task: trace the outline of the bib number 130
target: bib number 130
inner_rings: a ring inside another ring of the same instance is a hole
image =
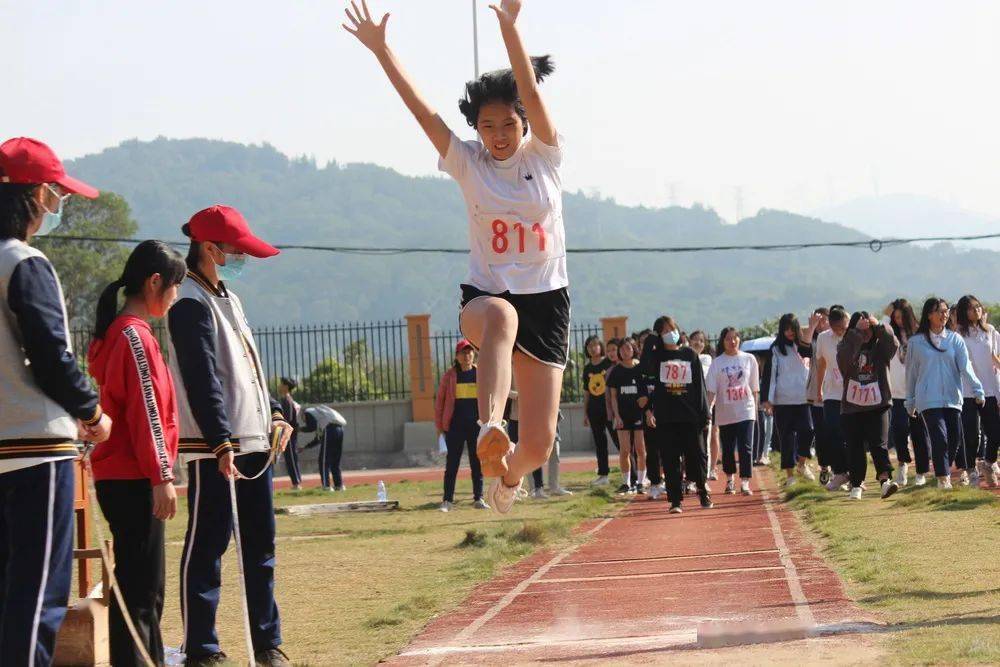
[[[524,225],[519,222],[509,225],[505,220],[495,219],[492,223],[492,249],[494,253],[504,255],[511,251],[522,255],[526,253],[534,253],[536,248],[538,253],[544,253],[546,249],[546,234],[541,224],[536,223],[531,226],[530,233],[534,238],[529,237]],[[512,249],[512,240],[516,245]]]

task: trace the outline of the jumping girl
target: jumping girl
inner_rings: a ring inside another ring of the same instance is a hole
[[[148,320],[165,317],[187,272],[183,257],[160,241],[145,241],[136,246],[126,262],[121,278],[106,287],[98,301],[94,337],[88,356],[88,368],[101,390],[102,405],[114,422],[109,439],[95,448],[91,460],[98,501],[112,533],[115,575],[136,628],[150,657],[164,655],[160,629],[165,583],[165,521],[174,517],[177,503],[173,469],[178,447],[178,412],[172,377]],[[109,620],[110,657],[114,665],[144,665],[144,661],[128,630],[116,597],[112,597]],[[125,305],[118,311],[118,291],[124,291]]]
[[[618,435],[620,449],[619,458],[623,482],[618,491],[622,493],[634,492],[643,494],[646,475],[646,456],[643,425],[643,411],[647,402],[646,384],[642,376],[636,353],[635,344],[631,338],[626,338],[621,341],[619,349],[620,362],[610,380],[609,388],[612,400],[614,425]],[[634,450],[637,470],[635,485],[630,485],[631,467],[630,455]]]
[[[554,443],[563,372],[567,362],[570,312],[560,171],[564,145],[539,91],[539,82],[554,69],[549,57],[528,58],[517,24],[521,0],[506,0],[491,6],[497,17],[512,69],[490,72],[469,83],[458,107],[469,124],[477,130],[478,140],[461,142],[417,91],[386,42],[387,14],[376,24],[363,0],[360,11],[355,3],[346,12],[351,25],[344,25],[378,60],[388,78],[440,155],[439,167],[458,182],[465,198],[469,217],[470,274],[462,289],[460,325],[465,336],[479,349],[479,413],[482,424],[476,448],[486,476],[495,478],[488,492],[489,502],[499,513],[509,512],[525,475],[545,462]],[[502,416],[511,384],[511,365],[521,391],[520,441],[515,449],[503,427]]]
[[[980,478],[987,480],[991,487],[997,488],[1000,474],[997,463],[998,446],[1000,442],[1000,408],[998,404],[1000,352],[1000,333],[985,321],[983,305],[975,296],[965,295],[959,301],[956,308],[958,331],[966,344],[974,372],[982,384],[985,395],[985,405],[978,407],[971,385],[963,380],[963,408],[964,456],[957,457],[956,464],[971,473],[971,484],[977,487]],[[981,436],[984,432],[986,436],[986,447],[982,448]],[[978,457],[978,469],[973,467]],[[963,484],[968,479],[963,472]]]
[[[727,476],[725,492],[729,494],[735,493],[735,475],[737,471],[737,452],[742,495],[751,495],[750,481],[752,477],[754,425],[758,411],[759,393],[759,371],[756,359],[751,354],[740,351],[740,337],[735,327],[726,327],[720,332],[717,348],[717,355],[709,369],[706,388],[709,403],[715,406],[715,415],[722,443],[723,469]]]
[[[946,300],[933,297],[925,301],[916,335],[909,342],[906,363],[906,380],[907,386],[906,409],[912,415],[920,412],[926,425],[931,444],[934,468],[939,489],[951,489],[951,464],[955,459],[959,448],[964,446],[962,439],[961,418],[963,383],[968,382],[977,406],[985,406],[985,397],[982,385],[973,370],[964,339],[957,333],[947,328],[950,311]]]

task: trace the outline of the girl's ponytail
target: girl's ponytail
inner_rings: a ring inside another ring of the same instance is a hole
[[[102,292],[97,303],[94,333],[95,338],[102,339],[111,323],[114,321],[118,311],[118,293],[125,283],[121,277],[106,286]]]

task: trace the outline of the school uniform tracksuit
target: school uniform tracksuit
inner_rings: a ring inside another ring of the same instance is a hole
[[[951,463],[956,461],[959,449],[964,447],[961,418],[963,380],[967,381],[974,398],[984,399],[983,387],[973,371],[965,341],[955,332],[944,329],[941,336],[917,334],[908,341],[906,368],[907,397],[904,405],[909,413],[916,409],[923,417],[931,444],[935,475],[939,477],[950,476]],[[964,461],[971,469],[975,465]]]
[[[283,454],[283,458],[291,483],[295,486],[300,486],[302,481],[299,463],[299,455],[297,446],[298,428],[293,433]],[[280,399],[281,410],[286,422],[292,425],[297,424],[300,407],[290,394]]]
[[[259,474],[267,464],[272,422],[283,418],[278,402],[269,396],[255,343],[239,299],[221,283],[217,289],[196,272],[189,272],[167,317],[171,351],[169,359],[175,383],[179,411],[180,451],[187,462],[189,518],[181,560],[181,605],[184,622],[184,652],[192,659],[220,652],[215,624],[221,586],[221,558],[227,548],[233,525],[228,481],[218,472],[218,457],[233,450],[237,467],[245,477]],[[255,653],[277,647],[282,643],[278,608],[274,599],[275,529],[272,493],[272,470],[269,466],[258,478],[235,481],[252,640]]]
[[[115,319],[102,337],[92,343],[88,357],[88,368],[100,387],[104,409],[114,422],[109,440],[98,445],[90,457],[98,501],[112,533],[116,578],[137,631],[153,661],[159,661],[164,651],[159,625],[163,608],[165,576],[164,543],[165,523],[153,515],[153,487],[172,482],[178,443],[178,417],[172,378],[149,324],[139,318],[123,315]],[[128,630],[116,597],[112,597],[109,621],[110,656],[114,667],[145,664]]]
[[[300,430],[304,433],[316,432],[316,441],[307,447],[312,447],[318,440],[319,448],[318,465],[322,489],[339,488],[343,487],[341,464],[346,420],[339,412],[326,405],[314,405],[299,411],[298,422]]]
[[[56,635],[65,615],[71,584],[74,514],[74,472],[76,421],[95,422],[100,416],[99,399],[80,370],[72,350],[62,290],[52,266],[42,253],[17,239],[0,240],[0,454],[0,665],[51,665]]]

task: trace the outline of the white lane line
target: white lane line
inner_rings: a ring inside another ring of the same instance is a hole
[[[578,545],[571,545],[561,551],[549,561],[516,586],[480,616],[456,635],[453,642],[460,643],[468,641],[471,636],[508,606],[523,592],[531,585],[541,579],[553,566],[557,564],[578,548]],[[594,535],[612,521],[613,517],[607,517],[593,528],[584,533],[587,537]]]
[[[799,577],[781,530],[780,524],[772,507],[773,502],[769,493],[762,488],[761,493],[765,509],[767,513],[775,543],[779,552],[779,558],[785,570],[785,576],[791,597],[794,603],[798,618],[806,625],[815,626],[816,622],[806,597],[802,589]]]
[[[460,653],[492,653],[508,651],[520,651],[534,649],[540,646],[548,648],[557,647],[566,647],[584,649],[593,649],[601,647],[607,647],[616,649],[628,647],[632,648],[645,646],[661,648],[667,648],[693,644],[697,641],[697,628],[686,628],[654,635],[598,638],[564,639],[541,639],[530,641],[487,645],[439,646],[416,649],[401,653],[399,657],[410,657],[431,656],[441,658]]]
[[[589,566],[611,564],[626,564],[646,562],[653,562],[671,560],[696,559],[724,557],[761,554],[777,553],[778,549],[766,549],[717,553],[662,556],[641,558],[597,560],[562,562],[553,567],[564,567]]]
[[[671,572],[613,575],[598,575],[590,577],[574,577],[545,579],[532,583],[539,584],[589,582],[657,578],[690,575],[724,574],[767,571],[784,569],[781,565],[771,566],[747,567],[690,570]]]

